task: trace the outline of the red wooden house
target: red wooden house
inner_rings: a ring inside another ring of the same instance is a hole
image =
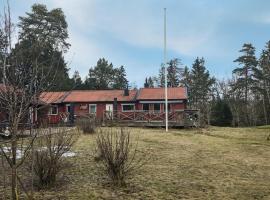
[[[37,120],[39,123],[43,121],[45,121],[53,124],[58,123],[61,121],[65,120],[66,116],[67,116],[67,112],[65,108],[65,103],[64,105],[63,101],[67,96],[70,92],[43,92],[40,96],[40,101],[43,104],[41,109],[39,109],[38,114],[39,116]]]
[[[135,105],[136,101],[136,97],[137,91],[135,90],[123,91],[125,90],[94,90],[76,91],[76,90],[70,92],[68,96],[63,101],[66,107],[66,111],[69,111],[70,104],[74,104],[74,113],[76,117],[85,115],[90,114],[95,115],[96,119],[102,120],[104,115],[104,111],[112,112],[116,110],[121,110],[126,109],[126,105]]]
[[[137,98],[136,98],[138,106],[138,110],[151,111],[159,112],[165,110],[165,101],[164,88],[143,88],[139,90]],[[187,95],[186,88],[182,87],[178,87],[176,88],[168,88],[168,110],[171,111],[182,110],[187,108]]]
[[[157,122],[162,125],[165,117],[164,110],[165,105],[164,96],[164,88],[144,88],[137,90],[76,90],[65,92],[44,92],[41,96],[41,100],[48,105],[47,116],[48,123],[57,123],[61,121],[68,121],[68,114],[73,110],[75,118],[88,115],[96,116],[94,117],[101,121],[111,121],[113,120],[131,122]],[[187,107],[187,95],[186,88],[182,87],[178,87],[176,88],[168,88],[168,99],[169,121],[180,124],[178,120],[182,120],[181,124],[183,124],[183,117],[179,117],[179,113],[183,114]]]

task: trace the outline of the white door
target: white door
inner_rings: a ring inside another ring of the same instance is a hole
[[[113,104],[106,104],[106,112],[107,118],[112,119],[113,119]]]

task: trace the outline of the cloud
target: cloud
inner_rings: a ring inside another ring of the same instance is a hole
[[[157,3],[152,2],[153,4],[140,1],[137,4],[133,2],[110,3],[103,1],[92,1],[82,0],[75,4],[74,1],[68,0],[62,0],[58,1],[51,1],[55,7],[62,7],[71,23],[76,23],[71,27],[75,27],[71,32],[80,32],[97,33],[99,32],[106,33],[120,41],[124,42],[130,45],[143,48],[163,48],[163,11],[162,7],[157,7],[160,9],[155,9],[151,12],[151,7]],[[194,23],[190,24],[188,29],[181,26],[176,26],[168,21],[168,48],[180,54],[190,55],[200,46],[204,45],[211,37],[211,31],[212,27],[209,27],[209,23],[202,23],[198,26],[195,22],[203,22],[203,19],[196,18]],[[172,13],[171,19],[178,16]],[[201,29],[197,31],[197,27]],[[175,34],[170,34],[171,33],[177,33]]]
[[[147,76],[158,72],[159,63],[162,62],[163,40],[163,8],[167,6],[167,40],[168,58],[175,57],[181,58],[186,61],[185,65],[190,65],[196,56],[205,56],[213,67],[218,66],[221,72],[221,68],[228,69],[232,62],[237,56],[243,42],[248,41],[259,41],[262,45],[266,41],[267,33],[269,30],[270,16],[268,12],[270,1],[264,0],[260,4],[244,0],[235,1],[229,0],[221,3],[214,0],[188,1],[184,1],[172,0],[168,1],[158,0],[140,0],[134,1],[116,0],[39,0],[38,2],[46,4],[49,9],[61,7],[65,13],[69,28],[71,48],[66,56],[67,60],[72,62],[70,65],[72,73],[76,68],[84,77],[88,72],[89,67],[94,66],[98,58],[105,57],[116,66],[125,65],[128,73],[128,78],[132,81],[140,81],[145,78],[140,75]],[[30,10],[31,5],[36,1],[30,0],[26,2],[17,1],[12,5],[18,16],[25,12]]]

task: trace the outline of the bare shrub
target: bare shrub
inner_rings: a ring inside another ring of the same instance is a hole
[[[38,138],[35,146],[35,150],[33,156],[33,167],[34,175],[38,178],[38,187],[49,187],[54,185],[57,179],[57,175],[62,171],[69,165],[68,161],[64,158],[66,154],[70,153],[72,147],[78,138],[78,134],[73,131],[69,131],[64,128],[55,128],[53,133],[45,135],[41,138]]]
[[[96,162],[99,159],[106,172],[109,177],[115,185],[123,185],[126,179],[136,174],[134,172],[145,164],[146,159],[145,155],[139,156],[137,146],[137,142],[134,147],[130,136],[130,131],[126,129],[122,128],[120,130],[114,129],[101,129],[98,134],[96,141],[97,145],[97,151],[98,157],[95,158]]]
[[[84,133],[90,134],[95,133],[96,127],[96,122],[94,118],[90,117],[82,117],[76,120],[76,125],[79,129],[80,130]]]

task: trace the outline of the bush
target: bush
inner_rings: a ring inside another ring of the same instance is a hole
[[[138,156],[137,144],[134,149],[131,140],[130,133],[127,129],[121,128],[120,131],[116,129],[108,129],[100,130],[96,140],[97,146],[98,159],[95,160],[100,160],[104,169],[109,177],[115,185],[123,185],[125,182],[125,180],[135,174],[134,172],[146,163],[144,161],[146,156]]]
[[[94,118],[88,117],[82,117],[76,120],[76,125],[79,129],[80,130],[84,133],[88,133],[90,134],[95,133],[96,127],[96,122]]]
[[[48,187],[54,185],[57,179],[57,175],[62,171],[68,166],[68,162],[64,158],[64,154],[69,152],[74,144],[78,140],[77,134],[73,133],[62,128],[62,129],[58,128],[54,133],[43,136],[37,139],[35,146],[34,154],[32,162],[33,162],[33,168],[34,174],[37,178],[39,187]]]

